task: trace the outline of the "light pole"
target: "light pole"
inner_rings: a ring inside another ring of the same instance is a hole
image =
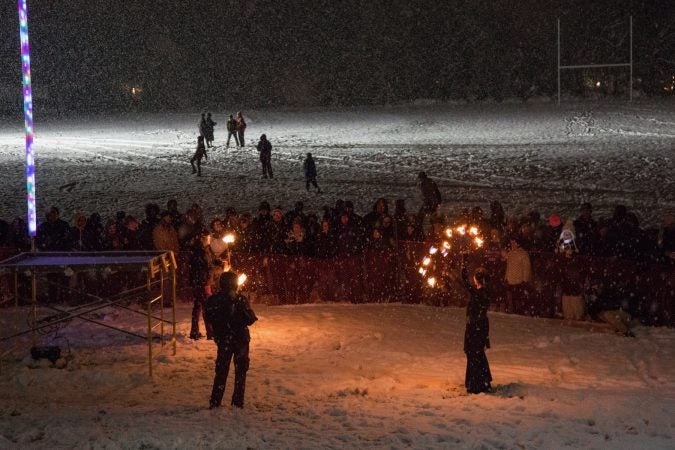
[[[33,123],[32,92],[30,66],[30,54],[28,34],[28,25],[27,0],[18,0],[18,7],[20,30],[21,56],[22,66],[22,77],[24,108],[25,128],[25,139],[26,155],[25,160],[26,172],[28,231],[33,241],[33,250],[34,248],[34,239],[36,235],[36,209],[35,186],[35,163],[33,149],[34,134]]]

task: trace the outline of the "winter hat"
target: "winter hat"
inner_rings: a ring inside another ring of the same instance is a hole
[[[272,212],[272,214],[279,213],[279,214],[283,214],[283,212],[281,206],[277,206]]]
[[[561,219],[560,216],[554,213],[550,215],[548,219],[549,225],[554,228],[558,227],[561,223]]]

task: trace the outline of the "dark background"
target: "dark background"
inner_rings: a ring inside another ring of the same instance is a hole
[[[523,0],[501,1],[471,0],[341,0],[226,0],[207,2],[194,1],[146,0],[40,0],[28,2],[35,109],[56,112],[96,110],[215,108],[227,105],[241,107],[387,104],[418,99],[473,100],[552,96],[556,94],[556,19],[560,16],[563,27],[563,64],[628,62],[628,15],[634,17],[635,90],[650,95],[667,95],[675,73],[675,6],[670,0],[638,1]],[[0,12],[0,112],[21,112],[18,19],[15,1],[2,0]],[[566,94],[627,97],[628,69],[564,71],[563,86]],[[594,80],[602,80],[602,88],[593,88]],[[132,95],[131,87],[141,88],[140,94]]]

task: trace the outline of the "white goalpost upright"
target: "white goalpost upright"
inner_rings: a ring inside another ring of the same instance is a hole
[[[629,67],[629,101],[632,102],[633,72],[633,25],[632,14],[629,18],[629,61],[625,63],[595,64],[586,64],[564,65],[561,64],[561,27],[559,17],[557,20],[557,88],[558,106],[561,102],[561,70],[567,70],[593,68],[620,67]]]

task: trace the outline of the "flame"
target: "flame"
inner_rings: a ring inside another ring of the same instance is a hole
[[[478,234],[478,228],[474,226],[473,226],[469,229],[469,233],[474,236],[477,236]]]
[[[434,287],[436,283],[436,279],[434,277],[430,277],[427,279],[427,283],[430,287]]]
[[[466,233],[466,227],[465,225],[461,225],[456,228],[456,231],[462,235],[465,235]]]
[[[451,246],[449,242],[448,241],[444,241],[442,244],[443,248],[446,249],[450,249]]]
[[[429,254],[433,255],[434,254],[439,250],[437,248],[432,246],[429,250]]]
[[[477,246],[477,247],[481,247],[483,244],[484,240],[477,236],[475,238],[475,242]]]
[[[451,238],[452,236],[452,229],[448,228],[445,231],[445,232],[447,236],[447,237]]]
[[[224,243],[229,244],[234,243],[235,241],[235,236],[232,234],[228,234],[224,236],[223,237],[222,239]]]
[[[424,267],[420,267],[419,272],[420,274],[424,276],[426,273],[427,272],[425,268]]]
[[[246,281],[247,279],[247,275],[243,273],[239,275],[237,283],[238,283],[238,286],[242,286]]]
[[[431,259],[429,257],[425,257],[422,262],[422,263],[424,266],[428,266],[431,262]]]

